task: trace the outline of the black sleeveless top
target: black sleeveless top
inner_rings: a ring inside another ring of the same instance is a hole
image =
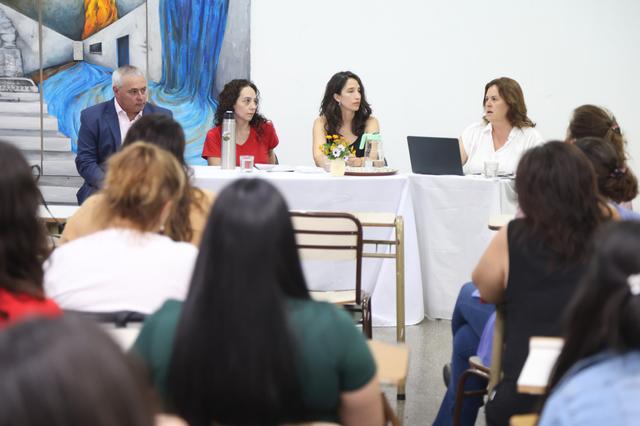
[[[358,157],[364,157],[365,153],[365,149],[364,145],[361,150],[360,147],[360,143],[363,135],[359,135],[355,141],[351,144],[350,143],[349,147],[353,147],[355,150],[355,156]]]
[[[527,227],[523,219],[515,219],[508,224],[509,276],[505,293],[505,345],[502,362],[503,378],[496,390],[494,398],[487,405],[486,409],[488,424],[508,424],[510,415],[532,412],[539,398],[517,393],[517,380],[528,354],[530,336],[559,336],[561,332],[562,320],[566,307],[586,270],[587,262],[583,261],[566,266],[554,262],[555,255],[540,241],[527,233]]]

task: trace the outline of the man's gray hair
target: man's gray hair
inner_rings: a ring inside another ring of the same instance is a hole
[[[124,77],[129,75],[133,76],[146,77],[144,73],[138,68],[134,66],[129,65],[125,65],[118,68],[112,73],[112,86],[120,88],[122,85],[122,81]]]

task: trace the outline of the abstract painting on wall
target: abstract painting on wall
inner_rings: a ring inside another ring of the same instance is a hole
[[[217,95],[226,81],[235,78],[249,78],[249,32],[250,0],[83,0],[0,0],[0,138],[18,145],[33,164],[40,162],[44,176],[58,176],[48,181],[64,185],[63,178],[79,186],[73,158],[76,148],[80,112],[87,107],[112,98],[111,73],[118,67],[129,63],[141,69],[147,74],[150,102],[172,110],[175,119],[183,125],[187,139],[185,158],[189,164],[204,164],[200,156],[206,131],[212,127]]]

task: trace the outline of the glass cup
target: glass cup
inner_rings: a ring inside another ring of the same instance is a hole
[[[484,176],[487,178],[496,178],[498,174],[498,170],[499,164],[497,161],[490,160],[484,162]]]
[[[364,164],[366,168],[380,167],[381,162],[384,166],[384,156],[382,148],[382,141],[378,140],[367,140],[365,145],[365,149],[364,156],[365,160]]]
[[[250,155],[243,155],[239,157],[240,163],[240,168],[242,172],[251,172],[253,171],[254,161],[254,156]]]

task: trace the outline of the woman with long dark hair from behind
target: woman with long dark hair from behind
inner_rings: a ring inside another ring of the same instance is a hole
[[[282,196],[271,184],[261,179],[242,179],[233,183],[221,192],[213,208],[202,242],[188,297],[184,303],[169,301],[147,320],[134,346],[149,367],[156,387],[164,397],[168,408],[183,418],[192,426],[209,425],[213,422],[238,425],[277,424],[287,421],[338,421],[346,425],[381,425],[383,415],[379,387],[375,377],[375,365],[364,338],[344,311],[330,304],[312,301],[309,296],[300,263],[288,208]]]
[[[471,276],[485,301],[493,304],[503,303],[506,312],[505,331],[505,343],[502,360],[502,377],[486,405],[487,424],[506,425],[512,415],[532,412],[539,398],[517,393],[516,382],[527,356],[530,336],[558,336],[561,332],[559,323],[567,304],[572,298],[586,269],[592,237],[597,228],[615,213],[598,193],[595,176],[589,160],[575,146],[561,142],[550,142],[527,151],[520,160],[516,175],[516,192],[524,217],[513,220],[498,232],[481,258]]]
[[[190,181],[190,170],[184,159],[185,143],[185,136],[181,125],[169,116],[161,114],[149,114],[143,116],[134,123],[128,131],[122,144],[123,148],[139,141],[146,142],[160,147],[170,152],[180,164],[184,170],[186,179],[186,186],[181,197],[177,201],[165,225],[164,234],[168,236],[175,241],[183,241],[190,242],[195,245],[199,244],[209,211],[215,197],[213,193],[193,186]],[[62,234],[62,243],[102,230],[101,226],[95,219],[97,212],[101,207],[104,195],[99,193],[90,197],[81,205],[79,209],[67,222]]]
[[[620,222],[603,228],[596,239],[596,251],[587,274],[569,308],[564,335],[565,341],[549,383],[549,396],[544,407],[539,426],[592,425],[609,425],[613,426],[636,425],[640,416],[640,407],[637,402],[640,395],[640,225],[636,222]]]
[[[43,286],[43,272],[42,263],[49,254],[49,249],[43,224],[39,221],[38,212],[41,195],[27,162],[16,147],[0,141],[0,328],[28,316],[35,315],[57,316],[62,312],[55,302],[45,297]]]
[[[377,119],[371,115],[372,110],[365,96],[365,90],[361,80],[357,75],[350,71],[342,71],[333,75],[326,86],[320,108],[320,115],[315,120],[313,126],[313,157],[316,165],[321,167],[325,165],[326,158],[320,148],[325,143],[327,135],[339,135],[348,141],[355,151],[355,158],[349,160],[350,164],[355,166],[362,165],[361,157],[364,157],[364,146],[360,146],[363,133],[379,133],[379,124]]]

